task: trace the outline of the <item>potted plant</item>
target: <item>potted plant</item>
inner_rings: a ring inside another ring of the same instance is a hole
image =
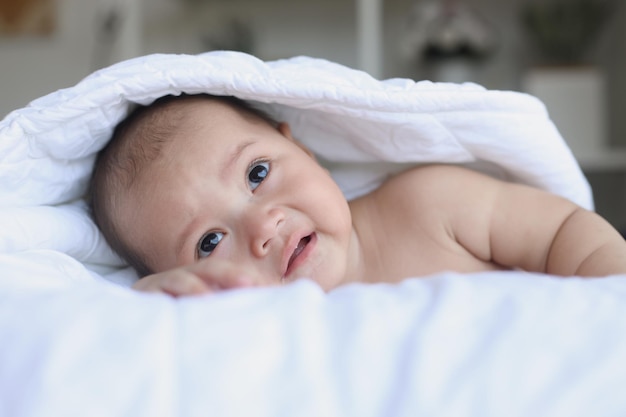
[[[579,160],[592,159],[606,150],[606,100],[604,74],[590,59],[590,53],[600,34],[623,0],[528,0],[523,5],[520,13],[522,22],[530,41],[533,65],[526,71],[522,81],[522,89],[541,99],[546,105],[551,117]]]
[[[540,59],[546,63],[563,64],[574,64],[583,62],[589,49],[595,42],[601,31],[618,6],[618,0],[530,0],[522,6],[522,21],[533,43],[538,50]]]

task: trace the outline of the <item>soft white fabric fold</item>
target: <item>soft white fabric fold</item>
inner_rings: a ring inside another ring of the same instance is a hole
[[[133,102],[146,104],[163,95],[202,92],[233,95],[258,102],[277,118],[290,123],[296,136],[314,151],[328,164],[347,197],[351,198],[375,188],[389,174],[403,167],[402,163],[463,163],[505,178],[537,186],[564,196],[590,209],[593,205],[590,189],[572,155],[549,118],[542,103],[530,96],[516,92],[490,91],[473,84],[438,84],[396,79],[379,81],[362,72],[323,60],[303,57],[266,63],[246,54],[231,52],[214,52],[196,56],[176,55],[153,55],[126,61],[94,73],[73,87],[51,93],[8,115],[0,124],[0,207],[55,206],[66,204],[82,197],[85,191],[95,154],[108,140],[115,125],[127,114]],[[63,210],[37,210],[36,221],[32,210],[20,209],[0,217],[0,225],[4,230],[0,246],[5,252],[40,248],[44,235],[50,248],[62,251],[87,264],[104,266],[113,272],[120,262],[102,249],[101,237],[85,217],[60,215]],[[74,251],[67,246],[70,240],[73,247],[99,248],[93,251]],[[51,228],[42,227],[47,218]]]
[[[597,280],[563,279],[517,273],[484,273],[469,275],[444,274],[430,278],[410,280],[395,286],[348,286],[326,295],[310,281],[300,281],[287,287],[236,291],[215,296],[174,300],[167,297],[135,293],[102,281],[51,285],[31,292],[29,284],[0,277],[0,415],[16,417],[105,415],[110,416],[247,416],[268,417],[319,416],[392,417],[426,415],[465,417],[517,416],[623,417],[626,407],[623,389],[626,383],[626,277]],[[25,261],[24,272],[37,275],[37,266]]]
[[[591,205],[589,190],[574,159],[548,117],[543,105],[531,96],[515,92],[489,91],[472,84],[437,84],[394,79],[380,82],[365,73],[322,60],[303,57],[266,63],[243,53],[214,52],[196,56],[172,55],[154,55],[123,62],[95,73],[73,87],[50,94],[8,115],[0,126],[0,149],[2,176],[0,200],[5,205],[60,204],[80,197],[90,172],[93,155],[107,142],[114,126],[127,113],[130,102],[148,103],[164,94],[199,93],[230,94],[268,104],[272,113],[291,123],[297,136],[325,159],[338,162],[384,161],[403,162],[469,162],[483,160],[503,167],[514,178],[564,195],[585,206]]]

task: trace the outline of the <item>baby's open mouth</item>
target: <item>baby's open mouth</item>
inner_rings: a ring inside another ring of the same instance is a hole
[[[311,235],[310,235],[303,237],[299,242],[291,256],[288,262],[287,271],[289,271],[293,262],[302,252],[306,247],[307,245],[311,240]]]

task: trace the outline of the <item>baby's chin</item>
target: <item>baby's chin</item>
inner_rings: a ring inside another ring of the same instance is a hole
[[[313,274],[309,279],[314,282],[325,292],[329,292],[337,288],[346,284],[343,274],[332,274],[327,272],[319,275]]]

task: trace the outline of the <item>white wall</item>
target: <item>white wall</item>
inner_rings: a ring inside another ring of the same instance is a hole
[[[0,101],[0,114],[4,114],[28,101],[57,88],[73,84],[80,77],[86,75],[89,69],[93,38],[90,27],[93,19],[84,17],[93,15],[94,3],[90,1],[78,0],[61,0],[57,23],[57,31],[49,38],[26,37],[20,38],[0,38],[0,89],[2,93]]]
[[[0,37],[0,117],[34,99],[58,89],[73,85],[99,66],[140,53],[140,43],[131,40],[141,31],[133,29],[139,26],[132,23],[140,20],[133,0],[57,0],[58,10],[56,30],[50,37]],[[109,49],[105,48],[96,34],[102,12],[117,4],[121,4],[126,13],[125,25],[118,43]],[[106,55],[103,61],[102,52]]]
[[[352,66],[356,65],[357,60],[355,30],[355,6],[353,0],[217,0],[144,0],[151,5],[145,16],[145,52],[183,52],[194,53],[203,50],[200,37],[205,36],[219,36],[233,16],[249,23],[256,45],[255,55],[267,60],[299,55],[319,56]],[[183,6],[190,3],[196,6]]]

